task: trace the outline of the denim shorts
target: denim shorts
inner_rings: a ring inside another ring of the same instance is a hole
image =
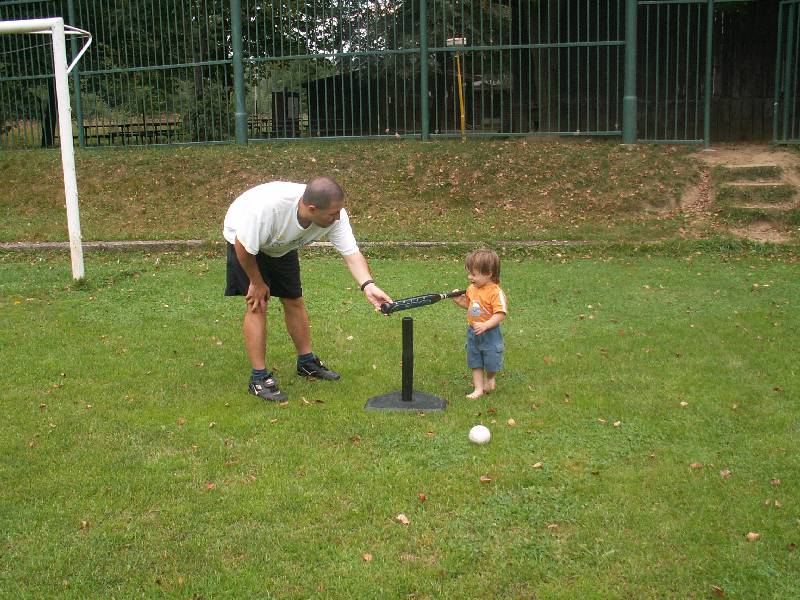
[[[501,370],[503,366],[504,344],[503,338],[500,327],[495,327],[487,331],[480,335],[476,335],[470,326],[467,327],[466,344],[467,364],[470,369],[482,368],[488,372],[497,372]]]

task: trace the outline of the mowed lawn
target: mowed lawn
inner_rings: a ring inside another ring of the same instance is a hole
[[[291,400],[284,406],[264,403],[245,394],[248,371],[240,337],[241,300],[222,298],[222,253],[88,253],[86,284],[71,283],[67,255],[0,254],[0,403],[5,431],[0,440],[0,596],[12,598],[743,598],[800,598],[800,418],[798,366],[800,275],[796,256],[703,251],[653,255],[573,248],[504,255],[502,282],[512,307],[504,328],[508,356],[495,393],[477,400],[464,399],[471,383],[464,357],[464,313],[449,301],[384,318],[372,312],[336,256],[307,252],[302,264],[316,352],[343,375],[342,382],[308,382],[293,375],[293,352],[276,303],[272,305],[269,362]],[[370,257],[376,281],[396,298],[465,285],[460,255],[391,254]],[[415,318],[415,388],[448,399],[447,412],[432,415],[365,412],[367,398],[400,388],[400,319]],[[469,444],[467,430],[481,422],[494,434],[486,447]]]

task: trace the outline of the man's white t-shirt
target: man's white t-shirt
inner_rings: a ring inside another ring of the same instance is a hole
[[[256,255],[259,251],[271,257],[278,257],[327,235],[329,240],[343,256],[356,253],[359,249],[355,240],[346,211],[342,207],[339,220],[326,229],[313,224],[304,229],[298,221],[297,214],[298,205],[307,185],[289,182],[271,182],[254,187],[236,198],[229,208],[224,221],[223,235],[229,243],[234,244],[237,238],[248,253]]]

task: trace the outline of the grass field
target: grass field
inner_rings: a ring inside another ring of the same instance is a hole
[[[274,305],[269,359],[291,401],[283,407],[257,401],[244,392],[248,370],[240,339],[241,302],[221,297],[223,263],[218,253],[88,254],[86,284],[71,284],[66,255],[0,254],[0,405],[6,430],[0,441],[0,596],[12,598],[655,598],[800,598],[800,425],[797,355],[800,285],[796,254],[756,252],[618,252],[573,248],[504,255],[503,282],[512,307],[504,328],[508,355],[495,394],[466,401],[470,378],[463,359],[464,314],[449,302],[415,310],[416,388],[448,399],[445,414],[382,414],[363,411],[367,398],[400,388],[400,316],[375,316],[336,257],[307,253],[302,264],[317,353],[344,376],[340,383],[308,382],[292,375],[293,351]],[[458,255],[371,256],[375,278],[395,297],[462,286],[465,274]],[[467,431],[477,422],[490,426],[494,439],[482,448],[467,442]]]

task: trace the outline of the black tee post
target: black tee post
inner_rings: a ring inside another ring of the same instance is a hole
[[[433,412],[445,410],[447,403],[444,399],[422,392],[413,390],[414,353],[413,348],[414,343],[413,336],[413,319],[405,316],[402,320],[402,390],[369,398],[364,410]]]

